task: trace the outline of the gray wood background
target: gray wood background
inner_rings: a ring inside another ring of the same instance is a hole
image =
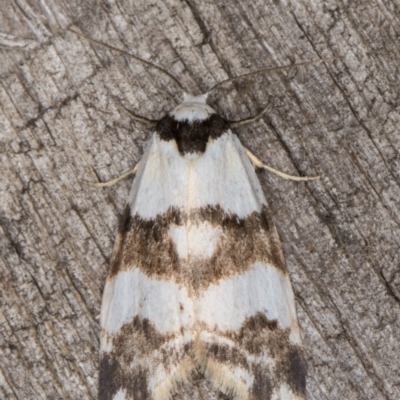
[[[399,125],[400,5],[398,0],[255,0],[251,1],[151,0],[120,1],[2,0],[0,15],[0,211],[1,233],[0,293],[0,399],[96,399],[100,301],[118,222],[132,179],[107,189],[96,189],[81,182],[112,179],[138,162],[151,131],[122,112],[119,103],[148,118],[158,119],[181,100],[181,92],[168,78],[119,54],[96,45],[66,30],[70,26],[93,38],[124,49],[157,64],[177,76],[186,90],[198,95],[225,78],[269,67],[342,54],[344,60],[265,75],[229,86],[212,95],[210,104],[229,119],[242,119],[256,113],[270,102],[271,108],[262,120],[236,130],[243,143],[269,165],[291,174],[321,175],[321,181],[307,183],[289,182],[265,171],[259,174],[275,223],[278,227],[296,295],[297,309],[309,367],[308,385],[309,399],[400,399],[400,294],[399,255],[400,221]]]

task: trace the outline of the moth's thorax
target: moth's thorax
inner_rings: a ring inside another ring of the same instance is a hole
[[[207,94],[196,96],[185,94],[183,102],[176,107],[157,123],[156,131],[162,141],[175,141],[180,154],[188,158],[195,158],[206,152],[207,144],[211,141],[217,139],[229,131],[229,122],[216,113],[216,111],[206,104]]]
[[[185,93],[183,101],[168,114],[177,121],[186,121],[190,123],[196,121],[200,122],[208,119],[211,115],[217,113],[210,106],[206,104],[207,94],[204,94],[199,96],[195,96]]]

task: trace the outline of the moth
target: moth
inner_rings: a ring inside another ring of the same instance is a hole
[[[260,400],[275,399],[306,399],[306,366],[296,314],[294,297],[277,231],[269,215],[267,203],[255,172],[256,168],[267,168],[287,179],[310,180],[319,177],[292,177],[268,167],[242,145],[232,128],[255,118],[231,124],[206,103],[207,94],[196,96],[185,93],[182,102],[156,123],[153,134],[138,165],[122,177],[134,172],[135,176],[114,246],[110,268],[104,291],[101,309],[101,335],[99,400],[162,400],[199,398],[197,393],[208,399]],[[122,179],[118,178],[100,186],[107,186]],[[136,60],[150,64],[133,55]]]

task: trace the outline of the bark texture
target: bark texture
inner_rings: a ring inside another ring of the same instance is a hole
[[[273,66],[342,54],[343,60],[259,76],[222,87],[210,95],[211,105],[230,120],[250,117],[270,103],[270,111],[259,121],[236,130],[244,145],[269,165],[293,175],[321,175],[320,181],[306,183],[286,181],[265,171],[259,174],[282,244],[295,291],[299,320],[309,366],[308,399],[400,399],[399,349],[400,341],[400,203],[399,66],[400,6],[397,1],[381,0],[289,0],[219,1],[183,0],[117,1],[3,0],[0,17],[0,155],[1,159],[0,188],[1,257],[0,262],[0,399],[95,399],[97,394],[100,301],[120,214],[123,209],[132,178],[111,188],[95,189],[82,181],[108,180],[133,166],[140,158],[151,131],[144,123],[130,119],[118,104],[148,118],[159,119],[182,99],[180,89],[166,76],[116,52],[94,44],[65,29],[71,27],[92,38],[129,51],[164,68],[177,77],[186,91],[199,95],[226,78]],[[215,398],[203,388],[203,399]],[[201,398],[188,394],[176,398]]]

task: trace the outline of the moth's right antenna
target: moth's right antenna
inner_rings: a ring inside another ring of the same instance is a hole
[[[218,87],[229,82],[239,79],[243,78],[247,78],[261,73],[274,71],[278,71],[290,68],[310,65],[315,64],[322,63],[339,59],[343,59],[343,56],[336,56],[332,57],[316,60],[303,62],[281,66],[276,67],[272,67],[241,75],[231,78],[225,80],[218,83],[211,88],[207,93],[209,93],[214,90]]]
[[[172,74],[160,67],[145,60],[126,51],[109,45],[105,43],[91,38],[86,36],[85,35],[70,28],[66,29],[70,31],[77,35],[82,37],[91,42],[104,46],[104,47],[114,51],[117,51],[128,56],[129,56],[145,65],[155,69],[163,73],[167,76],[184,92],[184,90],[182,86],[179,82],[177,78],[175,78]]]

